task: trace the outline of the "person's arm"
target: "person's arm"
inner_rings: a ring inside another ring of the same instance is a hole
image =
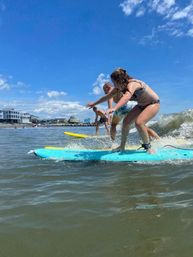
[[[107,122],[109,126],[111,124],[113,115],[109,113],[108,112],[108,116],[106,117],[108,117],[108,121]]]
[[[94,107],[94,106],[104,102],[112,98],[113,98],[113,97],[117,92],[118,89],[116,88],[114,88],[109,94],[105,95],[98,100],[94,102],[88,103],[86,106],[90,108]]]
[[[127,104],[127,103],[131,98],[135,91],[136,90],[142,87],[141,86],[139,83],[134,82],[130,82],[127,86],[127,90],[125,94],[121,97],[117,104],[112,108],[107,110],[108,113],[111,113],[117,110],[126,104]]]
[[[127,102],[131,99],[132,95],[128,90],[121,98],[116,105],[112,108],[107,110],[108,113],[111,113],[117,110],[126,104],[127,104]]]
[[[96,125],[98,121],[98,113],[96,113],[95,122]]]
[[[112,109],[113,107],[113,98],[112,98],[108,100],[108,109]],[[110,125],[112,121],[113,114],[111,113],[109,113],[108,116],[108,124]]]
[[[112,98],[108,100],[108,109],[111,109],[113,106],[113,98]]]

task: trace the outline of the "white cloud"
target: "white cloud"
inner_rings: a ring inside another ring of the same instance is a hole
[[[162,23],[157,26],[156,32],[165,31],[170,35],[175,37],[179,37],[186,36],[193,37],[192,33],[193,25],[193,1],[190,2],[190,4],[183,7],[177,4],[175,0],[147,0],[149,1],[141,0],[124,0],[120,5],[124,14],[128,16],[134,14],[137,18],[153,12],[157,13],[162,19]],[[179,23],[180,20],[180,25]]]
[[[16,110],[21,111],[28,112],[37,116],[40,118],[68,118],[73,115],[74,116],[81,120],[93,116],[93,112],[89,109],[78,102],[63,101],[55,100],[45,100],[45,99],[40,101],[36,100],[23,99],[17,100],[1,99],[0,97],[0,109],[3,108],[13,108]]]
[[[102,72],[101,75],[100,73],[96,80],[93,84],[93,89],[92,93],[95,95],[101,95],[99,94],[103,93],[103,85],[107,82],[108,82],[110,77],[108,76],[110,75],[105,76]]]
[[[10,88],[10,86],[5,78],[2,77],[2,75],[0,75],[0,90],[9,90]]]
[[[20,81],[18,81],[17,83],[16,81],[15,87],[20,88],[27,88],[28,87],[24,82]]]
[[[183,9],[181,10],[177,10],[173,15],[171,18],[173,19],[171,20],[177,20],[181,19],[179,20],[183,19],[186,20],[191,24],[193,25],[193,1],[192,3]]]
[[[147,35],[146,35],[139,40],[139,44],[143,45],[147,45],[145,44],[150,42],[152,45],[158,44],[157,43],[159,42],[157,38],[156,37],[156,32],[154,28],[153,28],[151,34]]]
[[[13,108],[19,111],[23,111],[32,113],[35,105],[36,103],[32,100],[21,99],[19,100],[13,99],[9,100],[11,99],[7,99],[3,98],[5,99],[0,99],[0,108]]]
[[[34,107],[33,112],[42,117],[65,117],[69,117],[72,115],[73,115],[79,118],[84,117],[88,117],[88,114],[91,112],[86,107],[82,105],[78,102],[73,102],[54,100],[50,100],[48,101],[44,100],[36,103],[36,104]]]
[[[152,0],[148,1],[148,8],[149,8],[155,11],[159,14],[163,15],[167,15],[169,10],[171,10],[171,8],[173,8],[175,4],[175,0]]]
[[[29,92],[29,85],[28,85],[25,83],[21,81],[18,81],[14,82],[12,76],[5,76],[1,74],[0,75],[0,90],[12,90],[12,91],[14,90],[18,92],[19,93],[24,93]]]
[[[186,18],[188,14],[186,11],[182,10],[183,11],[178,11],[173,14],[172,19],[172,20],[176,20]]]
[[[102,91],[101,88],[102,87],[96,86],[93,88],[93,94],[96,95],[100,95]]]
[[[177,37],[181,37],[186,35],[186,33],[183,29],[183,24],[179,22],[175,23],[177,22],[170,21],[165,24],[161,26],[159,26],[157,27],[157,31],[164,31],[168,33],[169,35]]]
[[[120,6],[122,9],[125,15],[131,15],[136,9],[136,13],[138,13],[140,9],[143,10],[143,14],[144,14],[146,9],[149,11],[155,11],[160,14],[164,15],[168,13],[168,9],[169,10],[174,7],[175,3],[175,0],[151,0],[147,1],[143,0],[126,0],[120,4]]]
[[[16,83],[12,84],[11,85],[11,89],[18,91],[16,92],[22,94],[31,93],[30,89],[29,91],[30,86],[25,83],[21,81],[17,81]]]
[[[139,17],[144,15],[146,10],[144,9],[146,8],[142,7],[136,12],[136,17]]]
[[[186,33],[191,37],[193,37],[193,28],[191,29]]]
[[[30,87],[21,81],[13,81],[13,77],[9,76],[5,76],[0,74],[0,91],[9,89],[12,93],[12,98],[10,101],[10,93],[8,97],[4,96],[3,100],[0,97],[0,108],[14,108],[15,110],[27,112],[34,114],[42,118],[50,118],[63,117],[67,118],[73,115],[77,117],[78,119],[82,120],[91,116],[92,114],[91,110],[82,105],[78,102],[74,102],[59,100],[55,99],[58,97],[67,95],[62,91],[57,91],[51,90],[46,92],[45,90],[41,90],[38,92],[33,92],[42,96],[37,99],[33,99],[31,94],[29,99],[26,98],[26,93],[22,100],[20,94],[18,99],[18,93],[25,92],[30,92],[26,90]],[[13,95],[17,96],[13,99]],[[100,79],[97,81],[100,82]],[[46,93],[46,98],[45,96]]]
[[[119,5],[121,6],[123,11],[125,14],[126,15],[130,15],[134,10],[137,6],[143,2],[143,0],[125,0],[124,2]]]
[[[67,93],[62,91],[61,92],[57,91],[51,91],[47,92],[48,97],[50,98],[54,98],[67,95]]]

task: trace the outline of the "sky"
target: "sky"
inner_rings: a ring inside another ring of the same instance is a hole
[[[156,93],[160,96],[161,104],[160,114],[179,112],[193,108],[193,4],[193,0],[104,0],[16,0],[0,0],[0,109],[9,108],[30,113],[42,118],[67,118],[73,115],[82,120],[89,117],[93,117],[93,111],[85,107],[88,102],[94,101],[103,96],[102,86],[106,81],[110,81],[110,75],[112,71],[119,67],[125,68],[131,76],[144,81],[153,88]],[[106,102],[99,107],[107,108]]]

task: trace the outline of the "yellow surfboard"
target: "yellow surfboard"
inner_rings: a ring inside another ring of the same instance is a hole
[[[80,134],[71,132],[64,132],[64,134],[70,136],[78,138],[87,138],[92,137],[92,136],[84,134]]]
[[[65,148],[64,147],[50,146],[46,146],[43,148],[53,150],[65,150]]]

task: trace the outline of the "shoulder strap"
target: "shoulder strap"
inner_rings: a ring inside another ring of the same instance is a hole
[[[135,79],[130,79],[131,82],[136,82],[140,84],[142,88],[145,88],[145,84],[146,85],[143,81]]]

